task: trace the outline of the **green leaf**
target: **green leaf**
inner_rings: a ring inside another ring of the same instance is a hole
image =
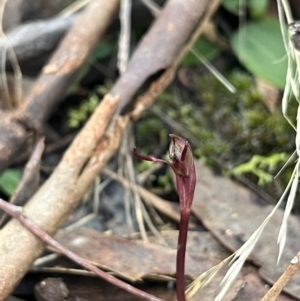
[[[91,56],[95,59],[101,60],[106,58],[110,56],[112,54],[115,47],[114,44],[103,42],[101,42],[97,44]]]
[[[12,169],[7,169],[1,174],[0,179],[0,190],[4,193],[9,197],[11,197],[17,187],[19,183],[21,178],[21,174],[18,170]]]
[[[240,14],[239,13],[239,0],[223,0],[222,3],[223,7],[230,12],[236,15]]]
[[[249,11],[249,12],[252,18],[260,18],[265,15],[269,2],[269,0],[248,0],[243,3],[245,3],[247,7],[245,8],[241,8],[241,0],[223,0],[222,3],[223,7],[227,10],[233,14],[238,15],[240,14],[240,10],[243,9],[245,14],[248,7]]]
[[[201,37],[195,42],[194,47],[209,61],[213,59],[218,56],[220,52],[220,48],[217,46],[213,44],[205,38]],[[201,64],[201,62],[190,52],[189,52],[182,61],[182,65],[186,67],[195,66]]]
[[[252,18],[262,18],[265,14],[267,10],[269,4],[269,0],[249,0],[248,2],[248,6],[250,14]]]
[[[287,60],[284,58],[286,54],[281,34],[279,23],[276,19],[267,19],[259,22],[250,22],[233,35],[231,42],[231,46],[242,64],[255,76],[263,79],[279,88],[284,89],[286,78],[287,64]]]

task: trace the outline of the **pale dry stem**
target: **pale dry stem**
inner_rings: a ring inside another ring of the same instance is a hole
[[[300,266],[300,250],[294,258],[293,258],[291,262],[287,268],[281,276],[267,293],[260,301],[275,301],[276,299],[280,294],[286,285],[298,270],[299,270]]]

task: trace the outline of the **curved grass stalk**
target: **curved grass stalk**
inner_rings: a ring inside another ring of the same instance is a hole
[[[20,105],[22,100],[22,74],[21,69],[16,56],[15,52],[10,43],[3,30],[3,26],[2,26],[4,10],[7,0],[2,0],[0,7],[0,30],[1,44],[3,44],[3,48],[1,56],[1,63],[0,68],[3,85],[5,101],[9,110]],[[12,103],[10,96],[7,79],[5,67],[6,63],[6,54],[7,54],[12,67],[15,79],[14,88],[16,103]]]
[[[216,78],[216,79],[220,81],[228,91],[234,94],[235,92],[236,94],[236,88],[219,72],[203,55],[194,47],[193,46],[190,50],[191,53],[208,69]]]
[[[188,300],[190,299],[200,290],[211,281],[212,281],[221,268],[223,268],[226,263],[227,265],[234,256],[236,254],[234,253],[228,257],[218,264],[214,266],[196,278],[189,286],[185,293],[186,293],[186,299]]]
[[[277,242],[279,245],[279,253],[277,263],[278,264],[282,254],[285,245],[287,233],[287,229],[288,219],[291,213],[296,195],[298,186],[299,176],[299,161],[298,161],[295,168],[295,174],[293,178],[291,178],[292,183],[291,186],[290,194],[289,194],[284,214],[282,223],[280,229]]]
[[[222,281],[221,285],[223,286],[220,292],[214,301],[221,301],[227,292],[233,282],[240,271],[243,265],[249,256],[255,246],[265,227],[268,223],[287,195],[292,185],[296,172],[296,168],[295,168],[292,176],[289,182],[280,199],[276,205],[260,226],[243,245],[241,248],[236,251],[230,263],[232,264],[230,268]]]

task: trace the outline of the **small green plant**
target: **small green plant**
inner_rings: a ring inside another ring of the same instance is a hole
[[[84,122],[88,119],[88,118],[93,112],[97,106],[99,102],[99,101],[98,97],[94,94],[89,97],[89,99],[83,101],[77,108],[73,108],[68,111],[68,124],[70,128],[77,128]]]
[[[21,178],[21,174],[18,170],[14,169],[6,169],[0,176],[0,191],[2,192],[9,197],[11,197],[14,192],[19,184]]]
[[[232,170],[232,174],[236,175],[240,175],[248,173],[251,173],[258,177],[258,185],[263,186],[273,181],[274,176],[270,173],[274,171],[279,164],[286,162],[288,158],[287,153],[276,153],[269,156],[264,156],[254,155],[249,161],[244,163],[237,166]]]

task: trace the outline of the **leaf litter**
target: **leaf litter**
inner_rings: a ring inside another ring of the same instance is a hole
[[[256,194],[230,179],[216,174],[202,163],[198,161],[196,165],[197,173],[198,177],[193,208],[194,215],[199,218],[203,224],[225,247],[234,252],[242,246],[250,237],[272,210],[274,206],[266,205]],[[262,278],[269,283],[272,284],[277,280],[291,260],[299,250],[299,241],[294,239],[298,234],[300,230],[300,223],[298,218],[290,215],[285,249],[277,266],[278,253],[277,238],[284,212],[282,209],[278,209],[273,216],[264,230],[257,244],[253,250],[248,260],[252,262],[260,267],[259,272]],[[293,279],[287,284],[284,291],[298,300],[300,295],[300,286],[299,288],[300,275],[295,275]]]
[[[58,241],[66,246],[71,250],[85,259],[102,268],[113,272],[117,275],[132,282],[141,281],[145,278],[156,279],[158,280],[169,279],[175,275],[175,263],[176,253],[175,249],[168,248],[149,243],[113,236],[106,235],[91,229],[86,228],[82,228],[68,233],[60,233],[55,237]],[[186,257],[186,275],[191,278],[195,277],[199,274],[210,268],[218,262],[217,258],[209,258],[206,256],[190,256]]]
[[[160,246],[161,241],[155,237],[150,238],[153,243],[146,243],[136,240],[106,235],[85,227],[71,232],[61,232],[57,234],[56,239],[67,247],[92,263],[128,281],[135,282],[137,286],[148,292],[166,300],[175,300],[175,291],[173,286],[168,289],[169,285],[162,283],[174,283],[176,251],[177,245],[178,231],[163,231],[162,234],[169,247]],[[228,253],[213,237],[210,233],[201,231],[189,231],[190,239],[187,246],[186,269],[186,275],[188,279],[193,279],[198,275],[204,272],[218,263],[220,259],[226,257]],[[218,292],[216,288],[221,281],[227,270],[222,270],[212,282],[190,299],[193,301],[199,300],[210,301],[214,299]],[[224,300],[229,301],[236,297],[238,293],[244,286],[244,281],[241,275],[236,281],[228,294]],[[102,285],[100,279],[98,283],[93,280],[94,288],[90,291],[101,290],[101,295],[108,297],[104,300],[113,300],[109,284]],[[127,293],[117,294],[114,300],[119,300],[123,295],[124,300],[141,300],[132,296],[127,298]],[[86,289],[80,289],[76,284],[75,288],[78,296],[78,290],[87,291]],[[119,288],[113,288],[114,291],[118,292]],[[72,285],[67,287],[72,291]],[[83,281],[89,283],[83,285],[90,285],[89,281]],[[88,298],[83,293],[83,297]]]

